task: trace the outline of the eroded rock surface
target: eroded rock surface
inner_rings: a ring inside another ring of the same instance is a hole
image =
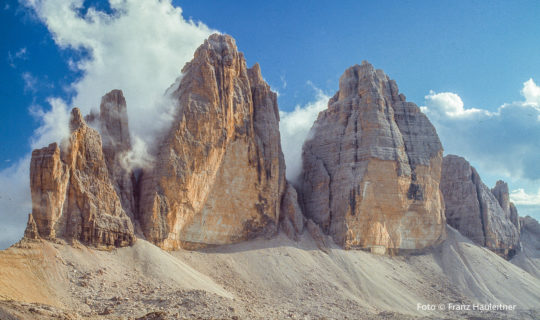
[[[195,52],[194,59],[183,68],[183,77],[179,86],[173,94],[178,110],[170,130],[159,146],[154,169],[145,171],[142,178],[141,211],[141,224],[146,238],[166,249],[187,248],[237,242],[262,234],[276,233],[279,218],[281,198],[285,188],[284,161],[281,151],[278,125],[279,117],[276,95],[263,80],[258,65],[248,70],[243,55],[237,51],[235,41],[229,36],[214,34]]]
[[[70,126],[71,135],[68,140],[63,142],[62,148],[54,143],[42,149],[36,150],[32,153],[30,173],[32,202],[33,206],[27,229],[29,235],[33,235],[34,224],[40,237],[46,239],[63,238],[67,240],[75,240],[98,246],[126,246],[132,244],[135,240],[132,223],[123,209],[118,196],[113,186],[102,150],[101,138],[98,132],[87,125],[78,109],[74,108],[71,115]]]
[[[280,226],[283,231],[289,238],[294,240],[298,240],[299,235],[303,233],[304,229],[305,219],[299,205],[298,200],[296,189],[289,183],[287,183],[287,187],[281,203]]]
[[[103,146],[103,152],[111,180],[121,201],[123,208],[130,217],[134,219],[137,210],[134,195],[134,180],[132,168],[128,158],[128,154],[132,148],[129,130],[126,101],[121,90],[113,90],[103,96],[100,104],[99,125]]]
[[[516,223],[517,211],[509,201],[508,188],[506,184],[500,181],[492,191],[482,181],[476,170],[463,158],[455,155],[444,156],[442,171],[441,186],[446,208],[445,212],[448,224],[455,228],[462,234],[480,245],[484,246],[501,255],[508,258],[514,255],[519,246],[519,230]]]
[[[515,226],[520,231],[520,220],[518,214],[517,209],[514,204],[510,201],[508,185],[505,181],[500,180],[496,182],[496,186],[490,190],[495,196],[506,215]]]
[[[421,249],[436,243],[445,237],[444,207],[439,189],[442,157],[442,147],[434,127],[416,105],[405,100],[405,96],[399,93],[396,83],[380,70],[376,70],[367,62],[348,68],[341,77],[339,91],[329,100],[328,109],[320,113],[311,131],[311,138],[303,146],[303,169],[301,185],[304,213],[316,223],[338,243],[347,248],[400,249]]]

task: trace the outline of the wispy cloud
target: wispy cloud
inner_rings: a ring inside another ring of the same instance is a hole
[[[28,48],[24,47],[13,53],[10,51],[8,51],[8,58],[7,56],[8,63],[12,68],[16,68],[17,66],[16,64],[17,60],[27,60],[28,58],[28,54],[27,49]]]
[[[285,75],[281,75],[280,78],[282,84],[282,88],[285,89],[287,88],[287,83]]]
[[[30,72],[23,72],[21,76],[24,81],[24,90],[27,91],[35,93],[36,91],[36,87],[38,83],[38,82],[37,78],[33,76]]]

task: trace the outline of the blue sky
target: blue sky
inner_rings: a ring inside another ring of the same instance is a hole
[[[295,149],[300,148],[302,135],[294,130],[306,131],[317,112],[324,108],[327,98],[337,90],[339,76],[349,66],[367,60],[396,80],[401,92],[424,109],[437,128],[447,152],[464,155],[478,170],[486,183],[492,187],[498,178],[508,181],[520,212],[540,216],[540,90],[536,84],[540,82],[540,1],[341,1],[337,4],[329,1],[185,1],[129,0],[128,4],[111,6],[104,1],[52,0],[1,0],[0,5],[0,89],[2,109],[0,137],[4,142],[0,148],[0,182],[11,187],[0,188],[0,228],[19,230],[29,212],[24,169],[31,148],[43,146],[64,134],[59,125],[66,109],[76,105],[86,111],[96,107],[101,95],[114,87],[126,91],[130,118],[143,145],[153,136],[152,129],[143,130],[147,104],[141,102],[166,89],[180,73],[181,66],[189,60],[194,49],[210,32],[217,31],[233,35],[249,64],[260,63],[264,77],[279,94],[279,105],[283,113],[282,129],[284,137],[292,137],[283,145],[290,155],[287,166],[294,168]],[[79,9],[66,13],[66,2]],[[151,104],[159,110],[165,106]],[[141,95],[144,90],[153,93]]]

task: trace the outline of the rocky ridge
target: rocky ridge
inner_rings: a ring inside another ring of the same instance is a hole
[[[344,248],[369,249],[378,253],[425,249],[438,243],[445,238],[444,202],[438,185],[441,179],[442,147],[434,127],[416,105],[407,101],[393,80],[366,62],[347,69],[341,78],[339,91],[330,99],[327,110],[321,112],[303,149],[304,172],[297,188],[285,180],[285,164],[280,142],[277,96],[263,79],[259,65],[247,68],[245,59],[230,36],[214,34],[195,52],[193,60],[184,67],[181,82],[166,90],[176,105],[176,112],[171,126],[156,143],[153,166],[142,169],[133,167],[129,160],[131,148],[126,101],[121,90],[113,90],[103,96],[99,110],[83,118],[78,109],[73,109],[69,139],[33,152],[30,172],[33,206],[25,234],[26,238],[64,239],[99,246],[126,246],[135,242],[135,233],[164,249],[193,248],[234,243],[262,236],[273,236],[280,230],[296,241],[306,228],[321,249],[328,248],[327,235]],[[462,183],[463,192],[451,194],[450,188],[442,186],[450,204],[445,213],[451,224],[475,242],[507,255],[517,248],[519,221],[516,208],[509,200],[507,185],[500,180],[491,191],[481,184],[478,175],[467,181],[468,170],[465,165],[459,173],[447,166],[446,183],[454,173]],[[452,212],[466,209],[471,214],[467,215]],[[485,216],[480,210],[497,211]]]
[[[347,248],[366,248],[378,251],[412,249],[422,249],[440,242],[445,236],[445,226],[444,207],[439,189],[439,185],[442,156],[442,147],[434,127],[416,105],[406,101],[405,96],[399,93],[396,83],[380,70],[375,70],[371,64],[364,62],[346,70],[340,79],[339,90],[329,101],[328,108],[320,113],[311,131],[311,139],[305,142],[303,149],[303,170],[300,187],[304,212],[338,243]]]
[[[519,248],[519,222],[516,208],[509,200],[508,185],[502,181],[498,181],[495,187],[490,190],[482,181],[476,170],[464,158],[453,155],[444,156],[442,170],[441,187],[446,207],[445,212],[448,224],[476,243],[489,249],[507,258],[511,258]]]

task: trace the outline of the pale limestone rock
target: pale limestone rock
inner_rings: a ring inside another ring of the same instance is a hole
[[[39,232],[37,228],[37,225],[34,219],[32,214],[29,214],[28,219],[27,225],[24,234],[24,238],[29,239],[39,239]]]
[[[47,239],[61,238],[78,241],[98,246],[126,246],[132,244],[135,240],[132,223],[122,208],[120,201],[111,182],[105,160],[103,156],[101,139],[97,131],[87,126],[79,110],[76,108],[72,110],[70,125],[71,134],[68,141],[64,141],[62,151],[56,142],[43,149],[35,150],[32,155],[30,174],[33,209],[29,222],[33,219],[40,237]],[[30,222],[29,229],[34,228]]]
[[[420,249],[439,243],[445,236],[444,204],[439,189],[442,155],[442,147],[434,127],[416,105],[405,101],[405,97],[398,92],[397,85],[380,70],[375,70],[367,61],[347,69],[340,79],[339,91],[329,100],[328,109],[320,113],[303,148],[303,167],[301,190],[304,213],[317,224],[339,244],[346,248],[361,248]]]
[[[243,55],[238,52],[234,41],[230,36],[213,34],[195,53],[194,59],[183,68],[183,75],[180,86],[172,93],[177,102],[177,111],[171,128],[159,145],[154,168],[143,173],[141,189],[140,222],[146,238],[165,249],[188,248],[237,242],[263,234],[272,234],[276,232],[279,219],[281,198],[285,188],[284,161],[281,151],[278,124],[279,118],[276,95],[262,79],[258,65],[248,70]]]
[[[55,142],[47,147],[33,151],[30,166],[30,181],[32,204],[32,217],[36,224],[40,236],[47,239],[56,237],[57,224],[63,215],[64,203],[66,199],[67,189],[69,181],[69,169],[65,163],[61,160],[60,149]],[[65,217],[61,222],[65,224]],[[61,229],[65,228],[64,224]]]
[[[281,208],[280,223],[280,227],[289,238],[294,240],[298,240],[299,235],[303,233],[304,228],[305,220],[298,202],[297,193],[294,187],[289,183],[287,183],[287,187],[282,199]]]
[[[519,220],[520,221],[518,214],[517,209],[514,204],[510,201],[508,185],[505,181],[500,180],[496,182],[495,188],[490,189],[497,199],[501,207],[504,211],[508,219],[516,226],[517,230],[520,230]]]
[[[326,235],[324,233],[320,226],[310,219],[308,219],[306,225],[306,229],[313,239],[315,243],[319,249],[326,253],[329,253],[329,246]]]
[[[132,147],[129,131],[126,101],[121,90],[113,90],[103,96],[100,104],[99,125],[103,146],[103,154],[106,162],[110,177],[114,185],[116,191],[120,198],[123,208],[130,217],[134,220],[136,211],[134,193],[134,180],[132,169],[127,159],[128,153]]]
[[[452,155],[444,156],[441,183],[441,190],[443,194],[446,207],[447,223],[478,244],[486,247],[504,257],[511,258],[519,248],[519,231],[510,217],[511,215],[507,187],[505,196],[504,186],[500,184],[495,189],[495,193],[500,196],[501,203],[509,208],[507,212],[502,208],[500,202],[491,190],[484,184],[476,171],[464,158]]]
[[[520,250],[511,260],[511,262],[535,276],[540,279],[540,226],[539,222],[530,216],[520,217]]]

